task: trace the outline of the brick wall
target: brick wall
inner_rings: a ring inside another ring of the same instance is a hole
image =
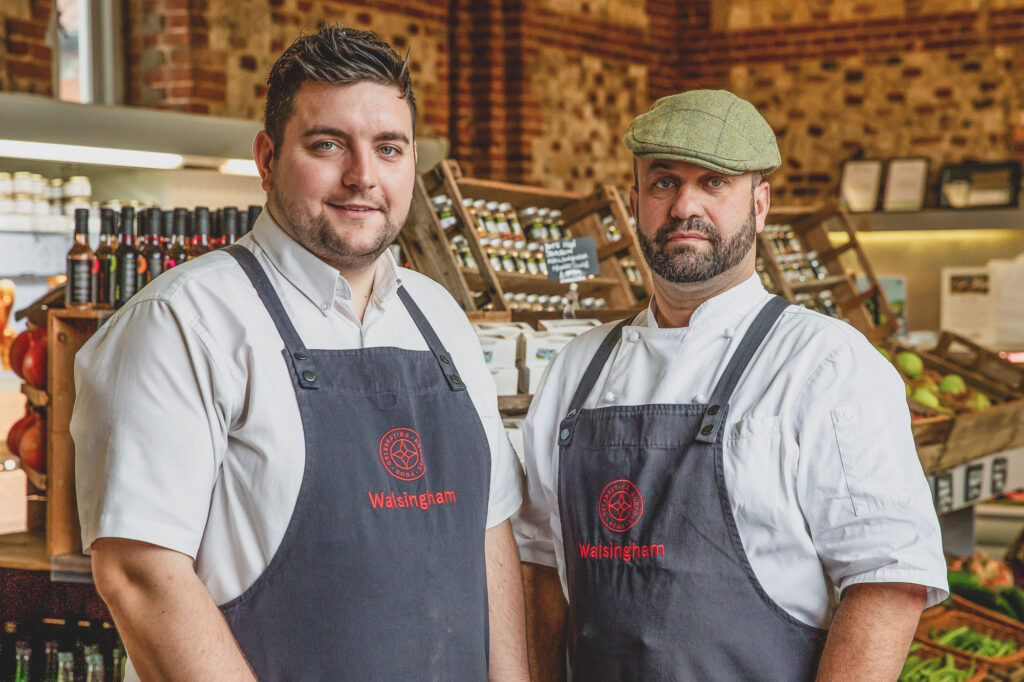
[[[52,51],[47,41],[47,31],[52,11],[52,0],[5,0],[0,7],[0,89],[46,95],[52,94]]]
[[[842,159],[927,155],[935,175],[941,164],[969,159],[993,160],[1024,155],[1024,0],[903,0],[860,0],[854,4],[822,0],[693,0],[678,2],[619,0],[303,0],[126,0],[127,97],[131,104],[254,119],[261,118],[266,73],[276,57],[300,31],[314,31],[327,20],[376,31],[402,51],[411,50],[422,134],[446,136],[469,174],[587,191],[599,182],[628,183],[632,163],[620,140],[629,120],[660,96],[695,87],[727,87],[756,103],[777,130],[785,164],[772,178],[778,202],[811,203],[835,194]],[[50,93],[50,49],[44,40],[53,0],[6,0],[0,10],[0,89]]]

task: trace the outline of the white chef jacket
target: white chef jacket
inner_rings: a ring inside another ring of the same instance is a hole
[[[927,585],[929,606],[948,596],[940,531],[929,488],[916,455],[904,386],[897,372],[863,336],[847,324],[800,307],[789,306],[753,357],[732,397],[723,431],[725,479],[742,544],[757,578],[770,597],[795,618],[813,627],[828,628],[840,592],[850,585],[869,582],[901,582]],[[706,403],[748,328],[769,297],[756,274],[739,285],[703,303],[694,311],[688,327],[660,329],[650,308],[621,332],[622,336],[585,403],[586,409],[617,405]],[[552,361],[540,383],[524,425],[527,497],[513,522],[522,560],[557,567],[568,598],[558,501],[558,426],[585,370],[613,324],[607,324],[575,338]]]
[[[134,297],[88,341],[76,357],[76,402],[70,430],[76,446],[77,493],[84,548],[101,536],[145,541],[195,557],[196,572],[219,605],[233,599],[250,586],[269,564],[285,532],[298,496],[305,460],[303,428],[295,395],[282,355],[283,341],[252,284],[228,253],[212,253],[163,273]],[[453,358],[487,434],[491,474],[487,526],[491,528],[509,517],[521,505],[521,469],[505,433],[497,406],[496,389],[469,320],[444,288],[421,274],[398,267],[388,250],[378,260],[372,294],[361,323],[350,308],[351,290],[342,276],[282,231],[264,209],[251,234],[238,242],[253,252],[267,274],[305,345],[315,349],[354,349],[383,346],[427,351],[427,344],[397,294],[399,281],[412,296]]]

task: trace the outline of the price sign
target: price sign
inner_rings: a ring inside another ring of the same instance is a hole
[[[568,283],[586,280],[589,276],[601,274],[597,256],[596,243],[593,237],[582,237],[555,242],[548,242],[543,245],[548,271],[548,279],[561,283]]]
[[[968,465],[966,470],[964,499],[967,503],[981,498],[984,481],[984,465],[980,463]]]
[[[992,460],[991,485],[991,490],[993,495],[1001,494],[1005,489],[1007,477],[1007,459],[1003,457],[999,457]]]
[[[953,506],[953,481],[951,472],[935,476],[935,505],[937,512],[942,513],[952,510]]]

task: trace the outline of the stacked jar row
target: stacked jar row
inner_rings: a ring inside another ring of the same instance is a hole
[[[26,171],[6,172],[0,170],[0,215],[31,215],[36,216],[59,215],[73,216],[76,209],[81,208],[89,209],[92,191],[89,178],[84,176],[73,176],[66,179],[60,178],[47,178],[40,174]]]

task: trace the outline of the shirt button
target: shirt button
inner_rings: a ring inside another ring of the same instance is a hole
[[[562,429],[559,435],[559,436],[561,440],[565,440],[569,437],[570,433],[568,429]]]
[[[629,340],[632,342],[636,342],[640,339],[640,335],[638,332],[634,331],[629,336]]]
[[[329,308],[329,304],[325,303],[320,306],[322,311],[327,311]]]
[[[730,327],[723,330],[723,336],[727,338],[732,338],[735,334],[735,329]]]
[[[611,391],[608,391],[605,396],[605,400],[608,402],[613,402],[615,401],[617,397],[615,393]]]
[[[693,401],[698,404],[702,404],[707,402],[707,398],[704,393],[699,393],[694,396]]]

